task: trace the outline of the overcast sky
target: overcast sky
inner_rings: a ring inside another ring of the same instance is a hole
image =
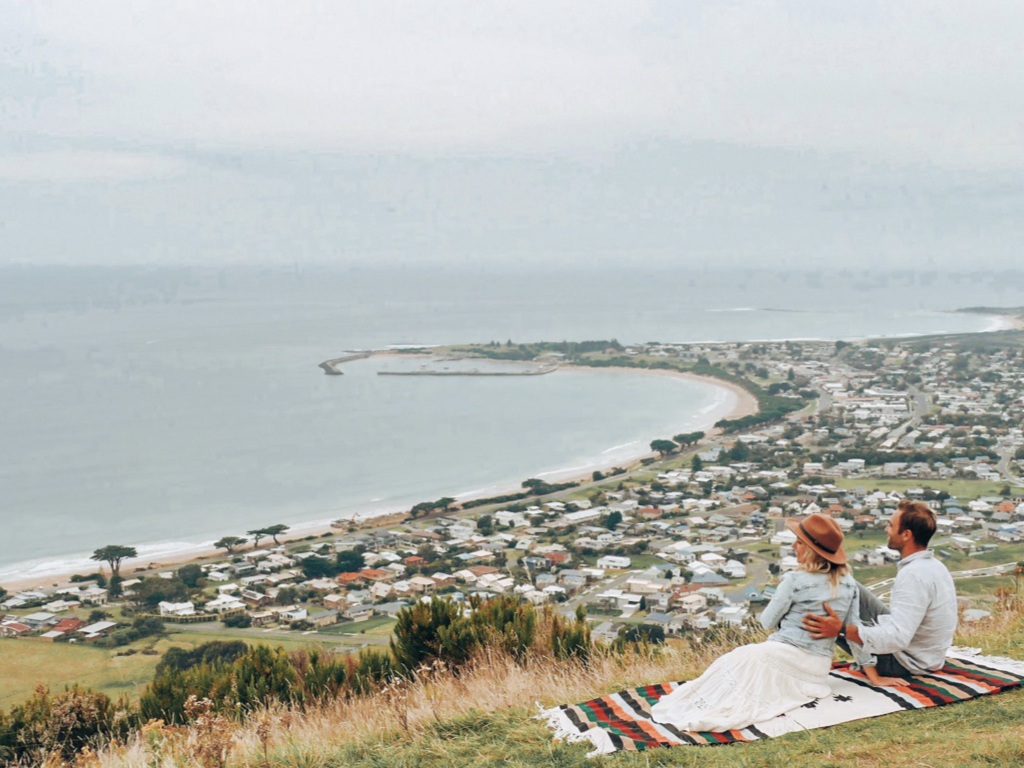
[[[1011,0],[809,1],[522,2],[302,2],[35,2],[5,2],[0,27],[0,263],[366,263],[581,264],[643,259],[660,264],[822,266],[1015,267],[1024,262],[1024,4]]]

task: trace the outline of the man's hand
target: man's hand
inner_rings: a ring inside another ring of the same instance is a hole
[[[812,639],[836,638],[843,628],[843,622],[829,605],[826,603],[822,605],[828,615],[824,617],[813,614],[805,614],[802,620],[802,627],[809,632]]]

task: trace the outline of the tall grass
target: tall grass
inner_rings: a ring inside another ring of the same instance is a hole
[[[168,727],[156,721],[125,743],[114,744],[76,761],[81,768],[263,767],[284,765],[317,768],[491,765],[585,765],[583,746],[552,744],[547,730],[531,719],[537,708],[586,699],[626,687],[695,677],[720,655],[740,643],[761,640],[764,633],[729,632],[705,642],[676,641],[663,648],[642,647],[624,654],[596,653],[588,663],[557,661],[552,654],[533,658],[524,664],[492,648],[483,650],[456,675],[441,666],[422,670],[412,681],[398,682],[370,696],[337,700],[304,711],[279,705],[254,712],[242,721],[229,720],[210,712],[186,727]],[[660,750],[611,758],[625,765],[775,765],[786,768],[802,765],[872,765],[883,766],[1018,764],[1024,757],[1024,694],[1015,692],[941,710],[908,713],[736,748]],[[1007,601],[989,620],[963,626],[956,643],[981,647],[986,653],[1024,658],[1024,612],[1019,601]],[[202,712],[203,702],[192,704]]]

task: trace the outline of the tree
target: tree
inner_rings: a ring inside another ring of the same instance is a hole
[[[336,556],[336,564],[340,572],[356,572],[365,567],[365,563],[362,551],[358,549],[353,550],[338,552]]]
[[[254,545],[253,548],[258,550],[260,540],[264,537],[268,535],[266,529],[259,528],[247,531],[247,534],[253,538]]]
[[[741,440],[735,443],[731,448],[728,454],[729,459],[733,461],[741,462],[745,461],[749,458],[750,450],[746,443]]]
[[[155,609],[160,602],[179,602],[188,598],[188,589],[184,582],[177,578],[166,579],[160,577],[150,576],[134,587],[131,597],[131,602],[139,609]]]
[[[226,536],[213,543],[215,547],[225,549],[227,554],[233,554],[236,549],[245,543],[246,543],[247,539],[243,537],[231,536]]]
[[[656,439],[650,443],[650,448],[664,457],[676,450],[679,446],[674,442],[670,440],[660,439]]]
[[[280,543],[277,537],[289,530],[289,526],[282,524],[274,524],[263,529],[263,532],[267,535],[271,536],[276,546],[280,546]]]
[[[691,463],[691,467],[693,472],[700,472],[703,468],[703,462],[699,455],[694,455]]]
[[[477,528],[483,536],[490,536],[493,532],[493,518],[489,515],[482,515],[477,521]]]
[[[177,576],[186,586],[193,589],[199,586],[199,582],[204,576],[201,568],[198,565],[194,564],[187,564],[178,569]]]
[[[613,511],[609,513],[604,522],[605,526],[610,530],[614,531],[618,524],[622,523],[622,514],[618,511]]]
[[[125,559],[137,557],[137,551],[134,547],[122,545],[108,545],[95,550],[91,557],[92,560],[100,562],[106,562],[110,567],[113,576],[119,576],[120,566]]]
[[[338,571],[336,560],[334,562],[318,557],[308,557],[302,561],[301,568],[306,579],[329,578],[337,575]]]

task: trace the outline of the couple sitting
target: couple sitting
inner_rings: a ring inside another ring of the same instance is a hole
[[[725,731],[763,721],[831,693],[827,680],[836,643],[850,653],[872,684],[882,686],[900,685],[903,677],[942,669],[957,623],[956,595],[951,575],[926,547],[936,529],[935,514],[922,502],[902,501],[887,527],[888,546],[901,554],[889,608],[852,578],[842,546],[843,534],[835,520],[815,514],[802,521],[786,521],[797,537],[794,547],[800,568],[784,575],[775,594],[759,619],[766,629],[779,629],[764,643],[741,646],[717,659],[701,676],[662,698],[651,710],[652,719],[687,731]]]

